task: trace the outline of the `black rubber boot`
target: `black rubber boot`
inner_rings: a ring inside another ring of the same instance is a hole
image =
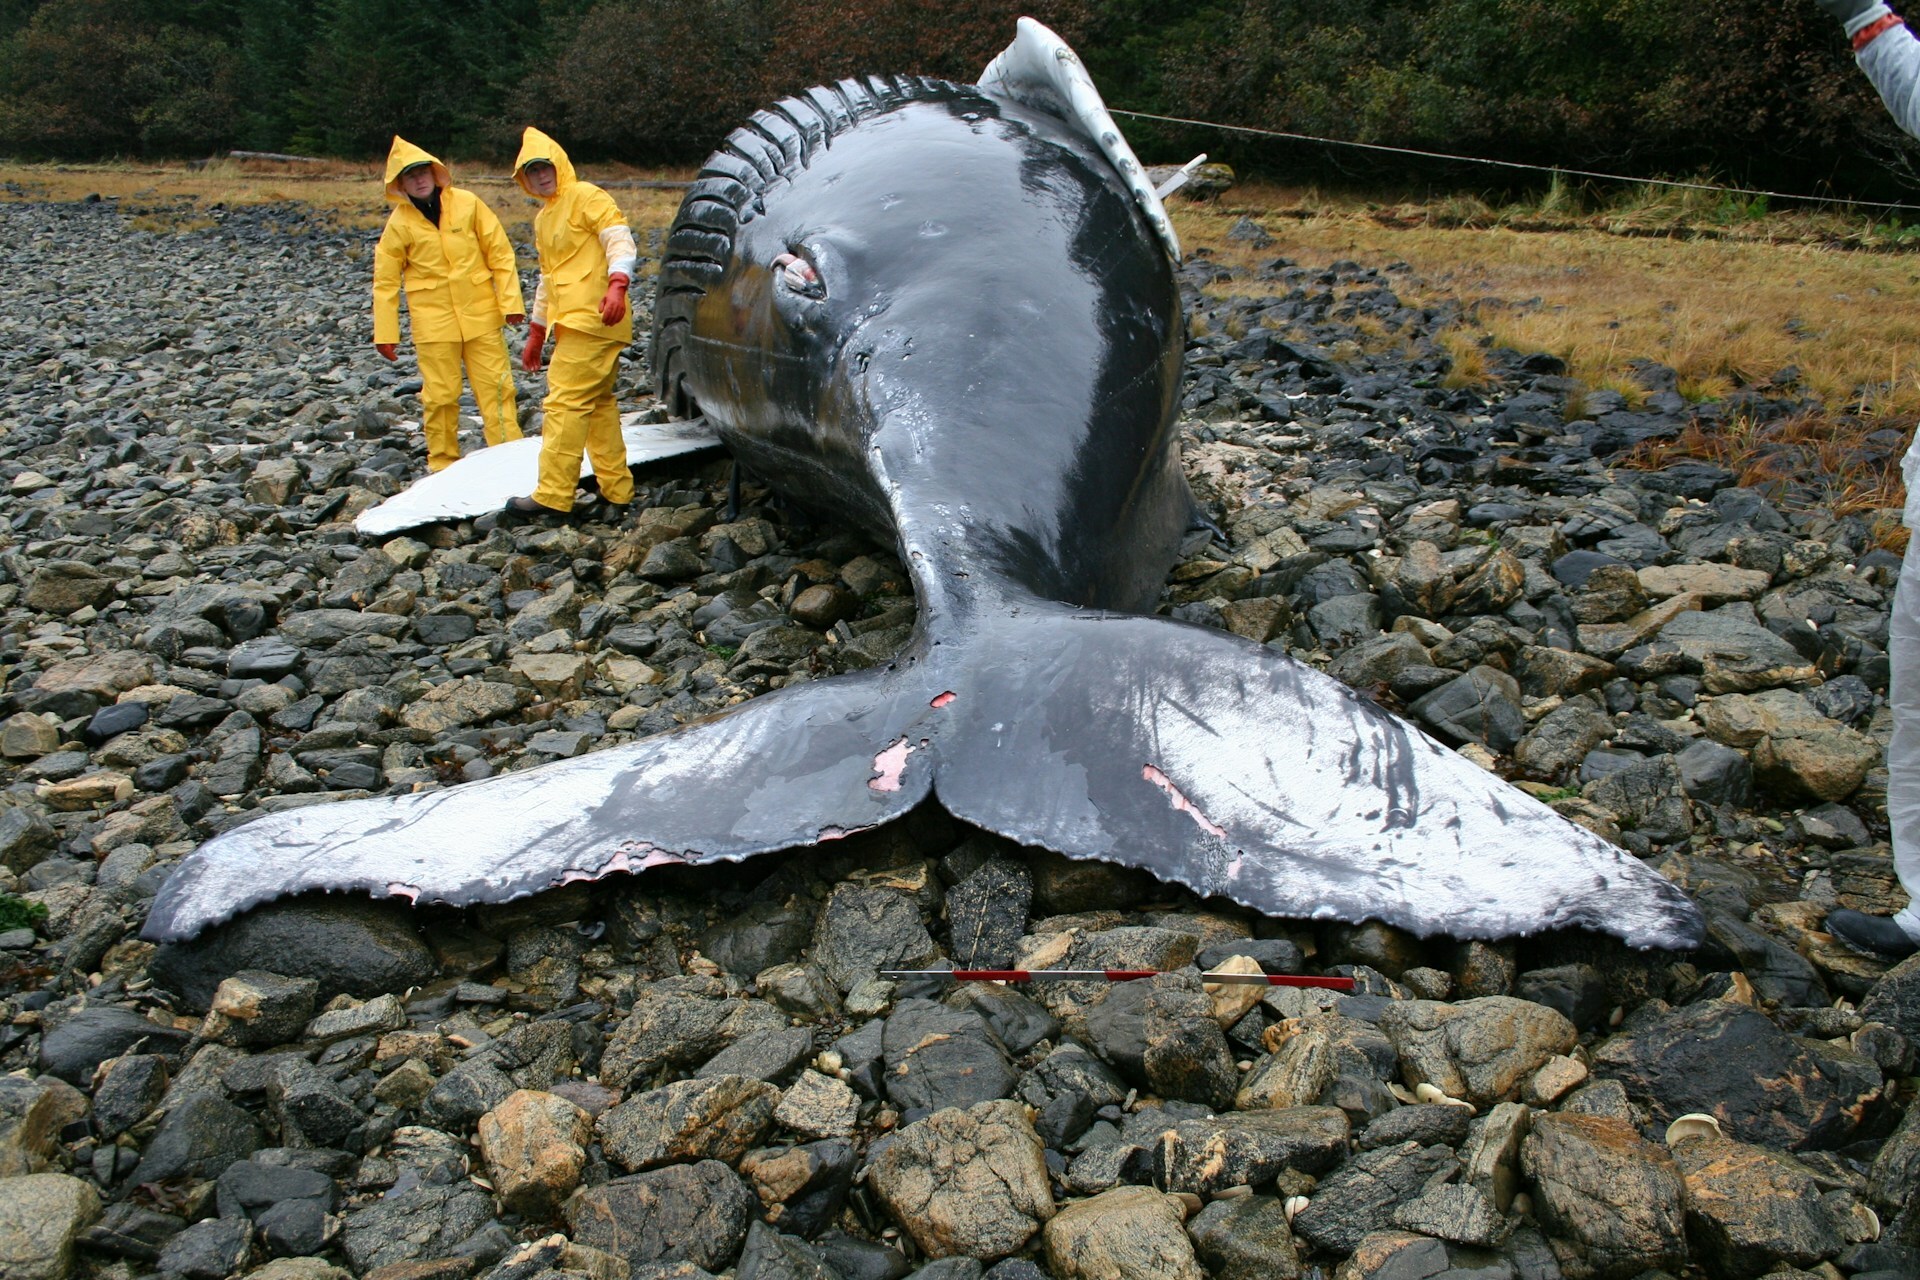
[[[1893,960],[1902,959],[1920,950],[1920,945],[1890,918],[1872,915],[1848,909],[1839,909],[1830,913],[1825,922],[1827,932],[1854,951],[1871,956]]]

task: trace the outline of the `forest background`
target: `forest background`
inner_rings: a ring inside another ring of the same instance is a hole
[[[506,161],[527,122],[559,135],[580,159],[660,166],[697,162],[744,116],[781,94],[862,71],[912,72],[969,81],[1011,37],[1015,17],[1026,12],[1053,26],[1082,54],[1111,105],[1142,112],[1542,165],[1716,180],[1811,193],[1886,199],[1909,195],[1920,150],[1896,131],[1854,67],[1839,27],[1810,0],[970,0],[453,0],[0,0],[0,153],[23,159],[195,158],[240,148],[364,160],[384,153],[394,130],[452,159]],[[1488,185],[1488,171],[1325,146],[1126,120],[1137,151],[1154,162],[1206,150],[1249,171],[1326,181]]]

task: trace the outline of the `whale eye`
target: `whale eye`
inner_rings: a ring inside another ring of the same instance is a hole
[[[825,297],[825,288],[817,272],[811,263],[795,254],[787,253],[775,258],[772,265],[780,282],[792,291],[813,298]]]

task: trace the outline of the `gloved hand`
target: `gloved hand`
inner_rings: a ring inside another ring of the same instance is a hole
[[[397,359],[397,344],[391,343],[375,343],[375,349],[380,356],[390,362]]]
[[[1816,0],[1820,7],[1842,23],[1849,36],[1870,23],[1890,13],[1890,9],[1880,0]]]
[[[536,323],[530,327],[527,341],[523,349],[520,360],[521,367],[528,372],[538,372],[542,366],[543,351],[547,332],[546,326]]]
[[[630,282],[626,274],[614,273],[609,276],[608,287],[600,303],[599,311],[603,324],[610,326],[618,324],[625,316],[627,311],[627,294]]]
[[[513,313],[505,316],[504,319],[505,324],[511,327],[520,327],[525,321],[525,315],[522,313]]]

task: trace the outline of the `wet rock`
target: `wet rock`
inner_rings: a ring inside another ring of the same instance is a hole
[[[1183,1213],[1177,1201],[1147,1187],[1122,1187],[1065,1207],[1045,1225],[1045,1242],[1048,1264],[1055,1275],[1074,1280],[1201,1280],[1204,1274],[1183,1226]]]
[[[712,1057],[694,1073],[695,1078],[703,1079],[724,1076],[740,1076],[776,1084],[789,1080],[813,1051],[813,1034],[803,1027],[784,1027],[735,1042]]]
[[[5,1179],[0,1197],[0,1272],[9,1280],[66,1280],[73,1272],[75,1240],[100,1215],[101,1203],[96,1189],[80,1179],[57,1173],[37,1173]]]
[[[1361,1240],[1352,1254],[1336,1273],[1340,1280],[1421,1280],[1450,1274],[1454,1268],[1446,1245],[1435,1237],[1396,1230],[1383,1230],[1371,1233]],[[1504,1277],[1512,1275],[1510,1270],[1494,1270],[1493,1275]]]
[[[1865,1020],[1879,1022],[1894,1028],[1911,1041],[1920,1043],[1920,956],[1910,957],[1886,972],[1871,988],[1860,1006],[1860,1015]]]
[[[185,1280],[222,1280],[243,1270],[251,1250],[254,1237],[253,1225],[246,1218],[215,1218],[196,1223],[170,1239],[160,1253],[157,1266],[163,1275],[181,1277]]]
[[[1337,1107],[1301,1106],[1275,1111],[1228,1115],[1213,1119],[1180,1121],[1160,1137],[1157,1154],[1160,1181],[1168,1191],[1209,1195],[1229,1187],[1267,1185],[1285,1168],[1318,1175],[1335,1166],[1346,1154],[1350,1127],[1346,1113]]]
[[[716,979],[696,976],[666,978],[637,992],[631,1010],[608,1039],[601,1065],[602,1082],[620,1088],[651,1080],[662,1068],[687,1067],[711,1057],[754,1024],[746,1021],[747,1002],[725,996],[726,987]],[[783,1023],[769,1006],[758,1006]]]
[[[1920,1108],[1909,1108],[1904,1120],[1882,1147],[1869,1169],[1866,1196],[1883,1218],[1883,1239],[1920,1247]]]
[[[105,1061],[138,1051],[177,1052],[188,1040],[187,1034],[155,1023],[122,1006],[97,1004],[79,1009],[48,1030],[42,1038],[38,1057],[41,1071],[77,1086],[89,1085],[98,1067]]]
[[[1209,1276],[1223,1280],[1293,1280],[1301,1274],[1301,1264],[1281,1198],[1273,1196],[1251,1195],[1211,1202],[1189,1220],[1186,1228],[1197,1258]]]
[[[340,994],[370,997],[423,984],[433,976],[433,961],[404,905],[307,897],[268,905],[206,932],[191,942],[163,945],[155,955],[152,968],[155,980],[179,995],[192,1009],[207,1009],[221,980],[245,970],[263,970],[291,978],[311,978],[317,983],[316,1000],[324,1001]]]
[[[1517,1098],[1524,1079],[1553,1056],[1570,1052],[1577,1040],[1576,1028],[1560,1013],[1525,1000],[1494,996],[1447,1005],[1428,1001],[1397,1002],[1382,1013],[1379,1024],[1398,1050],[1404,1077],[1409,1085],[1430,1081],[1447,1094],[1482,1106]]]
[[[639,1173],[576,1191],[563,1208],[574,1241],[617,1255],[637,1270],[653,1265],[686,1262],[707,1270],[720,1270],[740,1249],[759,1201],[734,1172],[719,1161],[706,1160]]]
[[[1396,1208],[1392,1221],[1400,1228],[1432,1236],[1452,1243],[1487,1248],[1496,1246],[1506,1239],[1510,1226],[1484,1193],[1470,1185],[1447,1184],[1428,1188],[1417,1197]]]
[[[1020,1249],[1054,1213],[1042,1148],[1021,1105],[1003,1100],[941,1111],[905,1128],[872,1161],[868,1177],[873,1191],[922,1250],[935,1257],[965,1255],[985,1260],[1003,1257]]]
[[[29,608],[64,616],[86,608],[96,608],[113,598],[118,582],[92,566],[78,561],[58,560],[48,563],[31,578],[19,600]]]
[[[319,982],[313,978],[290,978],[260,970],[244,970],[221,981],[211,997],[209,1019],[202,1033],[211,1039],[240,1046],[270,1046],[296,1039],[312,1017]]]
[[[811,937],[813,926],[812,904],[796,899],[777,903],[761,902],[750,905],[747,909],[723,920],[701,935],[700,951],[728,972],[745,978],[798,959]]]
[[[1003,968],[1013,963],[1020,937],[1024,934],[1033,894],[1031,874],[1023,864],[998,857],[980,865],[947,892],[946,903],[952,959],[960,968]]]
[[[838,1274],[818,1251],[801,1238],[783,1234],[757,1220],[749,1226],[742,1251],[734,1272],[737,1280],[838,1280]]]
[[[452,1185],[415,1185],[352,1210],[345,1215],[339,1242],[341,1251],[355,1272],[362,1273],[391,1264],[446,1257],[475,1235],[492,1219],[491,1198],[468,1182]]]
[[[1384,1081],[1399,1073],[1398,1054],[1380,1028],[1332,1013],[1308,1015],[1282,1026],[1288,1033],[1271,1055],[1255,1063],[1234,1099],[1238,1109],[1299,1107],[1336,1099],[1343,1093],[1365,1092],[1370,1084],[1384,1095]]]
[[[192,1096],[170,1110],[147,1146],[134,1175],[136,1182],[157,1182],[183,1175],[206,1181],[217,1177],[227,1166],[250,1155],[262,1145],[261,1129],[247,1112],[218,1096],[203,1093]]]
[[[950,1007],[970,1011],[983,1018],[994,1038],[1012,1054],[1024,1054],[1040,1042],[1057,1038],[1061,1030],[1061,1023],[1041,1005],[1012,987],[988,983],[967,983],[955,990],[944,1002]]]
[[[903,1110],[931,1111],[949,1107],[966,1107],[1010,1094],[1017,1077],[1002,1047],[992,1035],[986,1021],[977,1014],[922,1000],[906,1000],[897,1005],[886,1021],[883,1044],[886,1064],[885,1087],[889,1098]]]
[[[548,1219],[578,1184],[594,1126],[588,1114],[568,1100],[549,1093],[521,1090],[510,1095],[479,1119],[477,1140],[495,1189],[506,1209],[532,1219]]]
[[[1507,673],[1488,666],[1479,666],[1414,701],[1407,710],[1443,740],[1454,743],[1476,742],[1502,752],[1511,750],[1527,731],[1518,683]]]
[[[1695,1257],[1711,1274],[1728,1279],[1764,1274],[1782,1263],[1805,1268],[1837,1254],[1844,1243],[1813,1176],[1787,1158],[1725,1138],[1699,1137],[1677,1143],[1672,1155],[1684,1178],[1687,1195],[1687,1232]]]
[[[844,993],[882,968],[926,968],[938,952],[924,925],[918,906],[910,896],[889,888],[840,885],[830,896],[815,928],[813,960]]]
[[[110,1060],[100,1067],[93,1089],[93,1122],[96,1133],[103,1140],[115,1138],[142,1120],[158,1106],[167,1091],[169,1075],[166,1059],[156,1054],[133,1054]]]
[[[1700,738],[1675,755],[1675,761],[1680,770],[1683,789],[1690,798],[1712,805],[1725,804],[1746,805],[1752,795],[1752,769],[1749,759],[1745,754],[1709,740]]]
[[[1548,1113],[1536,1120],[1522,1147],[1523,1166],[1536,1191],[1536,1209],[1551,1230],[1574,1241],[1597,1273],[1604,1275],[1632,1275],[1651,1267],[1675,1267],[1685,1260],[1685,1186],[1669,1154],[1645,1141],[1625,1122],[1599,1117]]]
[[[740,1172],[747,1178],[759,1200],[765,1220],[785,1232],[810,1239],[837,1219],[851,1186],[856,1160],[852,1145],[841,1141],[820,1141],[787,1148],[767,1149],[747,1154],[740,1162]]]
[[[528,693],[514,685],[492,681],[461,679],[433,687],[406,708],[401,721],[408,727],[437,737],[457,729],[484,724],[515,712],[528,698]]]
[[[1439,1103],[1422,1103],[1395,1108],[1374,1120],[1357,1136],[1356,1145],[1364,1150],[1410,1142],[1423,1146],[1439,1145],[1457,1148],[1466,1140],[1472,1116],[1469,1108]]]
[[[16,806],[0,809],[0,866],[15,874],[23,874],[56,853],[60,839],[53,827],[41,814],[29,808]]]
[[[1572,699],[1548,714],[1514,746],[1514,759],[1528,778],[1553,779],[1566,775],[1594,748],[1609,737],[1613,727],[1610,717],[1585,699]]]
[[[1576,963],[1529,971],[1519,976],[1514,987],[1515,998],[1546,1006],[1559,1013],[1576,1028],[1589,1028],[1606,1013],[1609,999],[1604,976],[1593,964]]]
[[[1730,1138],[1791,1151],[1829,1149],[1848,1142],[1866,1110],[1881,1099],[1883,1084],[1878,1066],[1848,1051],[1790,1038],[1761,1013],[1739,1005],[1711,1000],[1670,1012],[1637,1031],[1611,1037],[1592,1051],[1596,1072],[1620,1080],[1634,1098],[1650,1104],[1656,1123],[1665,1125],[1681,1114],[1704,1112],[1716,1115]]]
[[[1430,1179],[1458,1168],[1454,1152],[1441,1147],[1422,1147],[1410,1142],[1359,1153],[1321,1181],[1307,1204],[1293,1219],[1293,1232],[1316,1247],[1345,1255],[1353,1252],[1368,1233],[1390,1226],[1395,1207],[1414,1198]]]
[[[771,1085],[735,1075],[677,1082],[629,1098],[601,1116],[594,1129],[609,1158],[624,1170],[637,1171],[667,1163],[715,1159],[731,1163],[753,1147],[770,1128],[781,1091]]]
[[[60,1128],[64,1122],[60,1103],[53,1089],[20,1076],[0,1076],[0,1180],[44,1171],[55,1148]]]
[[[859,1098],[851,1088],[837,1079],[809,1070],[801,1074],[782,1096],[774,1112],[774,1120],[781,1126],[807,1139],[846,1138],[853,1136],[858,1116]]]

